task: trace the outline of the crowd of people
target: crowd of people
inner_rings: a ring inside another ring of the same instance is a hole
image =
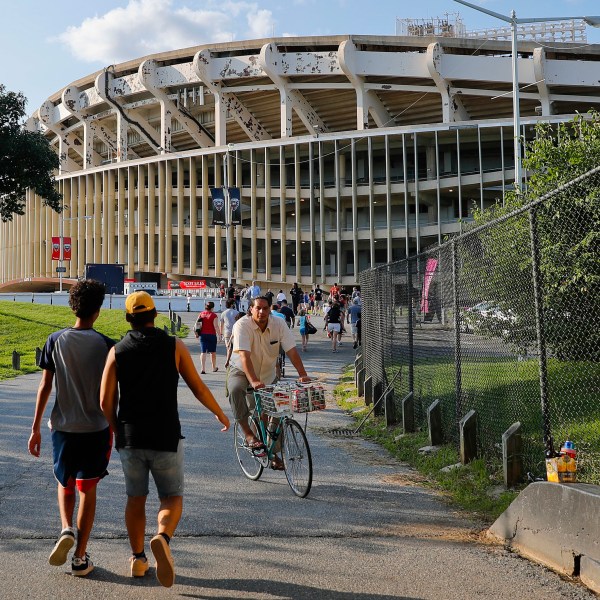
[[[56,399],[49,419],[61,531],[48,559],[52,566],[64,565],[72,548],[71,572],[75,576],[86,576],[95,568],[86,550],[95,518],[97,484],[106,476],[113,443],[119,453],[126,486],[125,523],[131,548],[129,563],[131,577],[143,577],[150,568],[145,549],[146,505],[151,474],[160,499],[156,532],[149,545],[156,562],[156,575],[162,586],[171,587],[176,579],[170,545],[183,511],[183,442],[177,400],[180,375],[199,402],[215,415],[225,433],[231,424],[203,379],[208,354],[213,372],[218,372],[216,352],[219,339],[226,344],[227,394],[233,415],[244,433],[248,450],[258,457],[265,456],[267,450],[248,425],[248,416],[255,406],[252,391],[277,382],[279,353],[287,355],[297,372],[300,383],[310,381],[291,330],[298,327],[303,353],[308,350],[309,336],[317,331],[310,316],[324,316],[324,328],[331,339],[332,351],[336,353],[347,324],[351,329],[354,349],[360,344],[361,299],[358,288],[345,295],[336,284],[326,293],[318,286],[306,293],[295,282],[290,292],[291,308],[283,290],[262,292],[256,281],[242,289],[223,285],[225,308],[217,315],[214,302],[207,302],[193,329],[201,347],[199,374],[185,343],[154,326],[157,313],[152,297],[145,291],[134,292],[125,299],[125,318],[131,330],[117,343],[93,329],[106,294],[103,283],[84,279],[70,289],[69,303],[75,315],[75,325],[49,335],[41,355],[40,365],[42,372],[28,447],[32,456],[41,456],[41,422],[54,386]],[[270,466],[277,471],[283,469],[278,447]]]

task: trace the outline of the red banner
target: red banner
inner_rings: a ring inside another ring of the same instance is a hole
[[[52,237],[52,255],[51,259],[54,260],[60,260],[60,239],[57,235],[57,237]]]
[[[432,258],[428,258],[426,264],[425,274],[423,283],[423,287],[421,301],[421,312],[425,314],[429,313],[429,305],[430,301],[429,294],[429,289],[437,267],[438,262],[437,259]]]
[[[71,259],[71,237],[63,237],[63,260],[68,261],[72,260]]]
[[[169,280],[168,283],[168,289],[201,289],[206,288],[206,280],[181,281],[178,282]]]

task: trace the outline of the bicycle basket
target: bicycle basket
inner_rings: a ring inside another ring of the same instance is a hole
[[[254,391],[259,397],[263,412],[275,415],[291,411],[291,400],[289,392],[284,389],[272,386],[268,386]]]
[[[325,398],[325,391],[324,387],[318,384],[298,384],[297,388],[296,388],[291,391],[292,397],[292,412],[303,413],[326,409],[325,408],[326,403]]]

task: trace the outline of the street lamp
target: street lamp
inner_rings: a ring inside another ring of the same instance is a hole
[[[60,247],[59,262],[59,266],[58,270],[59,274],[59,292],[62,293],[63,289],[62,283],[63,273],[64,247],[64,238],[63,234],[64,228],[64,222],[69,221],[85,220],[86,221],[91,220],[95,217],[90,215],[85,215],[77,217],[65,218],[62,215],[64,211],[69,209],[68,205],[63,205],[59,220],[59,241]]]
[[[509,17],[473,4],[464,0],[454,0],[454,1],[476,10],[494,17],[510,24],[512,36],[512,76],[513,100],[514,155],[515,185],[519,194],[522,190],[521,142],[520,137],[520,118],[519,95],[517,37],[517,25],[524,24],[539,23],[553,21],[582,20],[587,24],[594,27],[600,27],[600,16],[564,17],[526,18],[517,18],[513,9]]]

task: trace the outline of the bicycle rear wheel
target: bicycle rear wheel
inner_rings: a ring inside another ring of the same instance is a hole
[[[244,474],[248,478],[252,480],[258,480],[263,472],[265,459],[254,456],[251,449],[246,446],[246,441],[245,434],[237,421],[234,426],[234,443],[237,459]],[[250,416],[249,423],[257,438],[260,439],[260,434],[257,430],[256,422]]]
[[[284,467],[287,480],[293,492],[298,496],[302,498],[306,497],[311,489],[312,481],[312,460],[310,450],[306,436],[299,423],[292,419],[287,419],[284,424],[283,430],[282,451]]]

